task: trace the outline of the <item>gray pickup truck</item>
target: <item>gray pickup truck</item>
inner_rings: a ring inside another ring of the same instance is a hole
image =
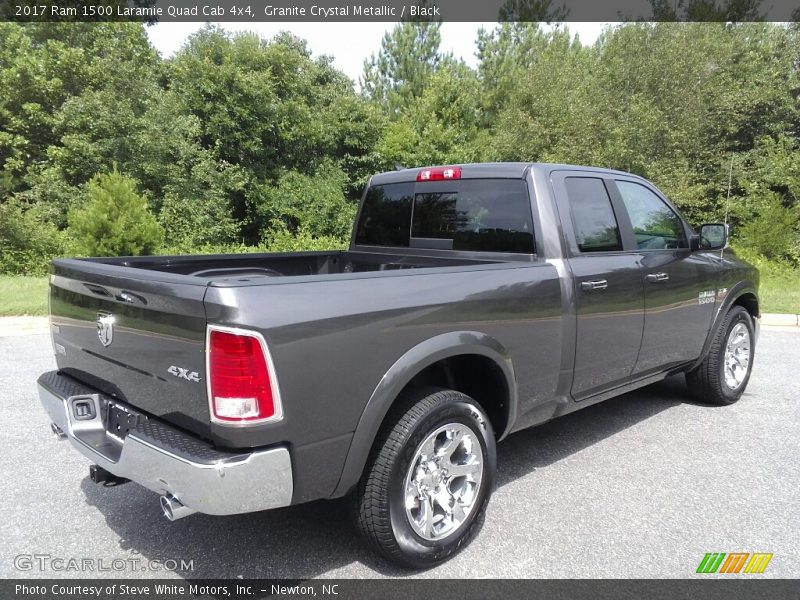
[[[505,163],[407,169],[373,176],[363,196],[348,251],[234,255],[100,258],[53,261],[50,291],[52,341],[58,368],[39,377],[39,393],[57,438],[66,439],[89,460],[92,480],[108,484],[134,481],[158,493],[165,516],[172,521],[196,512],[218,515],[252,512],[325,498],[351,497],[357,526],[372,546],[396,563],[418,568],[440,563],[465,545],[477,529],[495,482],[496,443],[512,433],[682,372],[691,392],[707,403],[731,404],[740,398],[749,380],[758,330],[758,272],[726,250],[727,228],[720,224],[704,224],[696,234],[658,188],[630,173],[568,165]]]

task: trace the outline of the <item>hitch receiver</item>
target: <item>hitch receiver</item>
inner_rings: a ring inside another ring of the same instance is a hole
[[[90,465],[89,470],[90,480],[97,484],[101,484],[107,487],[119,485],[129,482],[129,479],[117,476],[101,467],[97,465]]]

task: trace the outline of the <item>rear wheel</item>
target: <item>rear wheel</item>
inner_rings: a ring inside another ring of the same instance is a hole
[[[734,306],[729,311],[717,329],[708,354],[699,367],[685,375],[689,389],[698,400],[721,405],[728,405],[737,401],[744,392],[751,374],[754,352],[753,322],[747,310],[740,306]]]
[[[478,528],[494,482],[496,460],[494,436],[489,420],[479,405],[467,395],[451,390],[428,390],[404,404],[405,408],[392,415],[390,423],[377,443],[366,472],[355,493],[355,515],[358,528],[373,548],[392,561],[407,567],[424,568],[443,562],[467,544]]]

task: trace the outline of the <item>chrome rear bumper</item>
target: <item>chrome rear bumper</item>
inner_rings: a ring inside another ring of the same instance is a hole
[[[107,432],[104,416],[108,402],[120,403],[54,371],[40,376],[38,383],[40,400],[55,425],[79,452],[96,464],[117,476],[134,481],[159,494],[173,496],[185,506],[198,512],[214,515],[225,515],[251,512],[286,506],[291,503],[293,488],[291,461],[288,449],[283,446],[243,453],[220,452],[205,442],[153,418],[138,422],[122,439]],[[82,403],[80,419],[76,412],[75,402]]]

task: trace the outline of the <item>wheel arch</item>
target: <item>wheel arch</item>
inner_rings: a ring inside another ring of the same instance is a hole
[[[758,299],[754,291],[745,291],[732,302],[731,306],[736,305],[741,306],[746,309],[753,319],[760,317],[760,308]]]
[[[493,337],[473,330],[447,333],[428,339],[407,351],[390,367],[372,393],[364,409],[352,439],[339,482],[333,494],[334,497],[345,495],[360,479],[375,440],[391,408],[407,389],[424,385],[455,389],[473,397],[486,412],[499,440],[507,435],[516,416],[517,396],[513,364],[505,348]],[[501,386],[499,394],[494,393],[497,385]]]

